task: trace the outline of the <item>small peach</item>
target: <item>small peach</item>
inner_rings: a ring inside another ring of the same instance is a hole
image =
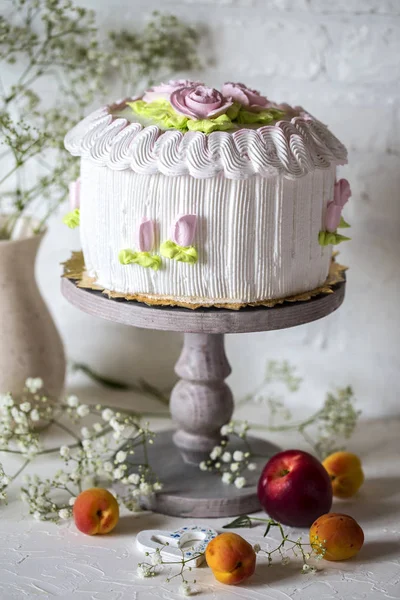
[[[357,554],[363,545],[364,541],[364,534],[362,529],[356,521],[351,516],[338,513],[328,513],[318,518],[312,525],[310,529],[310,543],[314,549],[318,550],[320,543],[326,549],[323,558],[330,561],[339,561],[346,560]]]
[[[119,519],[119,506],[116,499],[110,492],[105,489],[99,488],[91,488],[84,491],[77,497],[73,506],[73,515],[75,523],[78,529],[85,534],[92,535],[109,533],[116,525]]]
[[[249,577],[254,573],[256,561],[256,555],[254,549],[246,540],[236,533],[227,532],[219,535],[209,542],[206,548],[206,560],[215,577],[219,582],[230,585],[235,585],[240,583]]]
[[[361,486],[364,481],[364,476],[360,459],[354,454],[342,451],[336,452],[327,457],[322,463],[331,478],[333,495],[340,498],[348,498],[354,495]]]

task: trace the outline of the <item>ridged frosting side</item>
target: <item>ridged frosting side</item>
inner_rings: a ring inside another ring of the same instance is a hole
[[[94,112],[77,124],[65,137],[65,146],[72,155],[88,158],[98,165],[117,170],[131,169],[139,174],[154,174],[159,172],[169,176],[189,175],[199,179],[210,178],[222,172],[227,179],[246,179],[255,174],[266,177],[279,173],[292,178],[300,177],[316,169],[327,168],[332,164],[345,164],[347,160],[347,150],[324,124],[314,118],[295,116],[289,121],[282,121],[255,129],[240,129],[230,133],[217,130],[209,134],[193,131],[185,133],[175,130],[164,131],[153,125],[145,127],[138,123],[133,123],[124,118],[113,116],[112,111],[124,109],[125,100],[110,106],[106,106]]]

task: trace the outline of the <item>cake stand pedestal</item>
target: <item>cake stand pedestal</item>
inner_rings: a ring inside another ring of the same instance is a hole
[[[224,381],[231,371],[224,349],[224,334],[268,331],[298,326],[327,316],[340,306],[344,299],[345,281],[333,286],[333,293],[316,296],[307,301],[288,302],[272,307],[246,307],[236,311],[213,308],[193,310],[175,307],[153,307],[133,301],[110,299],[101,292],[77,287],[77,282],[63,278],[62,292],[66,299],[84,312],[116,322],[136,327],[185,333],[183,350],[174,370],[180,378],[172,391],[170,407],[172,418],[178,429],[160,432],[149,450],[149,459],[163,484],[163,490],[145,503],[144,507],[164,514],[189,517],[222,517],[250,513],[260,509],[256,487],[260,471],[270,455],[280,450],[268,441],[248,437],[257,467],[256,471],[246,471],[247,486],[240,489],[223,483],[217,474],[200,470],[198,465],[221,440],[220,427],[230,421],[234,406],[231,390]],[[244,442],[240,439],[236,449],[246,450]]]

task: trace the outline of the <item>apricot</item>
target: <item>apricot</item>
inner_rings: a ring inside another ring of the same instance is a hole
[[[205,556],[208,565],[211,569],[215,577],[219,582],[230,585],[235,585],[240,583],[251,576],[254,572],[256,563],[256,554],[252,546],[246,540],[236,533],[227,532],[218,535],[207,544]]]
[[[354,454],[342,451],[336,452],[327,457],[322,463],[329,475],[331,480],[333,495],[339,498],[348,498],[353,496],[359,489],[364,481],[364,474],[362,468],[360,459]]]
[[[119,519],[119,506],[117,500],[108,490],[100,488],[90,488],[78,495],[73,506],[73,515],[76,526],[80,531],[88,535],[105,534],[110,532],[116,525]]]
[[[363,545],[364,541],[364,534],[362,528],[351,516],[338,513],[328,513],[318,518],[312,525],[310,529],[310,544],[318,553],[318,548],[321,544],[325,549],[323,556],[324,559],[330,561],[339,561],[346,560],[357,554]]]

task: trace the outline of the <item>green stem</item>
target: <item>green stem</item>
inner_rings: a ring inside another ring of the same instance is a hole
[[[24,463],[22,465],[17,471],[11,478],[11,481],[14,481],[20,474],[31,461],[31,459],[26,459]]]
[[[317,419],[321,413],[320,410],[315,413],[311,417],[304,421],[297,422],[286,425],[269,426],[261,425],[257,423],[248,423],[250,428],[260,430],[271,432],[292,431],[301,429],[313,424]]]
[[[12,175],[24,164],[18,161],[15,165],[0,181],[0,186]]]
[[[55,425],[62,429],[77,441],[77,446],[82,445],[82,441],[81,440],[73,431],[63,424],[61,422],[57,421],[54,420],[53,423]]]

